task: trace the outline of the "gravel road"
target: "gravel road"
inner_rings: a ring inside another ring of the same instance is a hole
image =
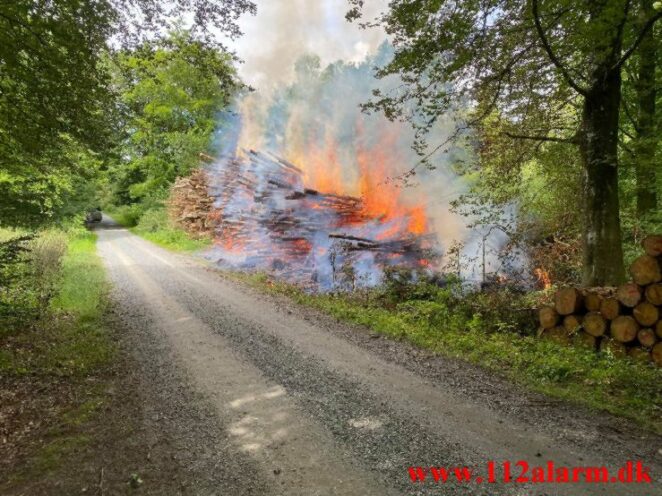
[[[265,295],[227,279],[201,260],[163,250],[104,219],[98,229],[100,253],[110,273],[115,300],[139,363],[142,386],[152,398],[150,415],[165,419],[163,426],[175,440],[171,453],[197,474],[197,483],[185,493],[200,495],[410,495],[422,494],[520,495],[661,495],[662,438],[633,427],[629,422],[524,391],[476,367],[431,355],[402,343],[374,336],[367,330],[346,325],[280,297]],[[546,466],[550,459],[558,466],[606,466],[612,471],[629,460],[643,460],[650,469],[654,484],[621,484],[411,483],[408,466],[469,466],[486,478],[488,460]]]

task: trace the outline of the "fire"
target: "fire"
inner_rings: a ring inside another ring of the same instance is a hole
[[[409,232],[420,235],[428,231],[428,224],[427,215],[424,206],[418,206],[413,208],[412,208],[409,214]]]
[[[324,193],[342,194],[344,187],[342,177],[342,166],[338,160],[337,153],[337,148],[330,138],[327,138],[324,146],[319,146],[313,143],[307,143],[302,150],[293,150],[288,157],[290,161],[303,170],[303,177],[305,184],[311,188]]]
[[[542,268],[537,268],[533,270],[538,281],[543,289],[548,289],[552,286],[551,279],[548,272]]]

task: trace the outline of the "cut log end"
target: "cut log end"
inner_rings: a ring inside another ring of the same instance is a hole
[[[633,317],[629,316],[620,316],[612,321],[610,328],[612,337],[617,341],[623,343],[627,343],[633,341],[637,336],[639,329],[639,325]]]
[[[634,307],[633,314],[638,323],[645,327],[650,327],[656,324],[659,318],[659,313],[658,308],[654,305],[647,302],[643,302]]]
[[[607,322],[605,318],[598,312],[588,312],[584,317],[582,324],[585,332],[591,336],[598,337],[604,335],[607,329]]]
[[[630,275],[632,276],[632,280],[638,285],[645,286],[649,284],[656,283],[662,280],[662,274],[659,263],[655,257],[648,255],[642,255],[635,260],[630,267]]]
[[[662,305],[662,284],[658,283],[650,285],[646,287],[645,294],[646,301],[654,305]]]
[[[653,257],[657,257],[662,255],[662,235],[649,235],[642,241],[642,245],[646,254]]]
[[[634,283],[627,283],[620,286],[617,290],[616,297],[620,303],[627,307],[632,308],[639,304],[642,298],[642,289],[638,284]]]
[[[562,288],[555,293],[555,308],[558,313],[563,316],[572,314],[577,312],[581,309],[583,298],[579,290],[575,288]]]
[[[540,326],[544,329],[550,329],[558,325],[559,319],[559,315],[553,307],[549,306],[546,306],[539,309],[539,318]]]
[[[619,316],[621,312],[621,306],[619,302],[616,298],[610,297],[602,300],[599,311],[605,319],[609,320],[613,320]]]
[[[640,329],[637,334],[637,338],[639,342],[642,346],[647,348],[651,348],[655,345],[657,341],[657,337],[654,330],[648,328]]]
[[[588,311],[592,311],[596,312],[599,311],[603,300],[603,298],[601,295],[591,292],[587,292],[584,298],[584,303],[585,307]]]

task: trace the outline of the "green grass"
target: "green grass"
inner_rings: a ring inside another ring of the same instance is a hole
[[[173,251],[182,252],[194,252],[211,246],[212,240],[208,238],[196,239],[191,238],[185,231],[173,225],[168,218],[167,213],[163,207],[152,208],[137,216],[134,208],[128,207],[122,207],[108,210],[108,214],[118,223],[129,228],[134,233],[160,246]]]
[[[96,252],[96,234],[77,228],[57,235],[66,239],[66,252],[61,260],[55,281],[56,292],[50,302],[44,317],[31,321],[30,325],[7,338],[7,347],[0,352],[0,373],[13,378],[18,383],[29,376],[31,381],[42,381],[44,385],[55,384],[67,391],[75,391],[73,403],[60,403],[55,397],[53,409],[49,416],[52,427],[42,434],[47,442],[30,455],[23,465],[8,478],[10,484],[39,479],[58,469],[69,454],[87,445],[91,438],[85,433],[86,426],[98,413],[106,400],[105,385],[102,375],[115,356],[116,348],[103,321],[108,302],[107,297],[108,286],[103,266]],[[53,232],[43,232],[40,236],[53,236]]]
[[[290,285],[272,281],[263,275],[235,274],[234,276],[264,290],[286,295],[301,304],[318,309],[340,320],[362,325],[392,338],[405,340],[441,355],[458,358],[484,367],[538,392],[632,419],[649,429],[662,434],[662,369],[639,363],[629,359],[619,359],[579,347],[565,346],[552,341],[510,332],[495,332],[482,315],[476,313],[468,317],[442,301],[408,301],[398,304],[393,308],[385,308],[378,299],[365,294],[361,296],[346,294],[310,294]]]
[[[95,371],[111,361],[114,347],[103,325],[103,314],[107,304],[106,299],[107,286],[104,269],[96,253],[96,234],[80,230],[68,235],[67,251],[63,259],[57,284],[57,291],[44,318],[13,336],[11,349],[0,354],[0,372],[18,375],[27,374],[33,375],[84,376]]]

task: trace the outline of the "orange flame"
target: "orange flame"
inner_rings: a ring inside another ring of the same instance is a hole
[[[347,164],[342,164],[338,156],[339,146],[336,142],[332,132],[327,131],[322,145],[318,144],[313,138],[292,140],[289,144],[286,158],[303,171],[303,178],[305,185],[323,193],[342,195],[360,195],[362,202],[362,214],[383,223],[389,223],[388,229],[381,231],[379,239],[386,239],[400,235],[412,234],[421,235],[428,231],[429,223],[424,204],[408,205],[403,196],[403,191],[398,181],[388,179],[400,174],[407,160],[400,154],[399,129],[397,125],[383,125],[376,141],[367,145],[365,141],[364,125],[360,118],[357,121],[356,161],[358,172],[352,185],[351,174],[343,174]]]
[[[538,281],[543,289],[548,289],[552,286],[551,279],[548,272],[542,268],[537,268],[533,270]]]

